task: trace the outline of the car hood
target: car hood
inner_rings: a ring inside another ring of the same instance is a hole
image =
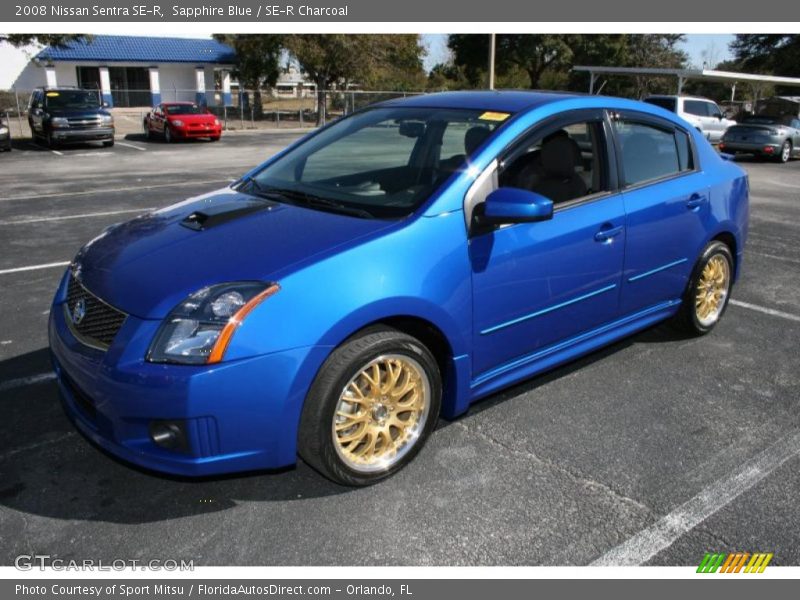
[[[83,285],[95,295],[123,311],[141,318],[162,318],[189,294],[211,284],[235,281],[273,281],[293,267],[390,226],[392,221],[360,218],[298,207],[257,198],[226,188],[166,208],[111,227],[83,247],[74,261]]]

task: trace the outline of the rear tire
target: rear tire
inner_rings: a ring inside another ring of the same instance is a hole
[[[440,412],[442,385],[438,366],[430,351],[417,339],[393,329],[375,326],[348,340],[332,352],[323,365],[310,389],[304,405],[299,431],[298,450],[303,460],[326,477],[339,484],[351,486],[368,486],[391,476],[408,464],[417,454],[435,427]]]
[[[727,307],[731,291],[734,265],[730,248],[723,242],[714,240],[707,245],[696,263],[684,294],[680,309],[673,322],[680,330],[693,335],[704,335],[712,330],[722,317]]]
[[[782,145],[779,154],[775,159],[780,163],[785,163],[789,161],[791,157],[793,148],[791,142],[787,139]]]

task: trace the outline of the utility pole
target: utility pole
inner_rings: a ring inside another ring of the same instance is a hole
[[[495,89],[495,64],[496,42],[496,34],[492,33],[490,36],[489,59],[489,76],[488,87],[491,91]]]

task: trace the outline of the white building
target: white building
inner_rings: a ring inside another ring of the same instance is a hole
[[[232,103],[230,71],[234,61],[234,52],[232,48],[213,39],[196,39],[126,36],[93,35],[88,40],[71,42],[64,48],[46,47],[36,52],[36,48],[16,52],[5,61],[1,73],[0,88],[12,88],[21,93],[26,93],[39,86],[74,86],[99,89],[104,100],[112,106],[152,106],[162,101],[194,101],[202,104],[219,105]]]

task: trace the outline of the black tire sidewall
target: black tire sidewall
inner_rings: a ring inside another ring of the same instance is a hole
[[[723,242],[716,240],[709,243],[704,249],[696,263],[684,294],[682,315],[685,325],[696,334],[703,335],[711,331],[722,319],[728,306],[733,285],[734,269],[735,268],[732,254],[729,247]],[[729,271],[728,291],[718,318],[712,324],[704,325],[698,320],[695,307],[695,296],[698,283],[703,270],[710,259],[717,255],[723,255],[728,263]]]
[[[364,486],[376,483],[391,476],[408,464],[418,453],[437,424],[441,403],[442,389],[441,376],[436,361],[430,352],[419,340],[395,330],[386,328],[372,330],[345,342],[330,355],[323,365],[309,391],[304,407],[299,430],[298,450],[303,460],[330,479],[340,484],[352,486]],[[430,386],[430,404],[427,420],[414,446],[395,464],[387,470],[373,473],[364,473],[353,470],[343,462],[336,451],[331,433],[332,422],[341,391],[350,380],[365,364],[383,354],[396,354],[405,355],[415,360],[426,373]]]

